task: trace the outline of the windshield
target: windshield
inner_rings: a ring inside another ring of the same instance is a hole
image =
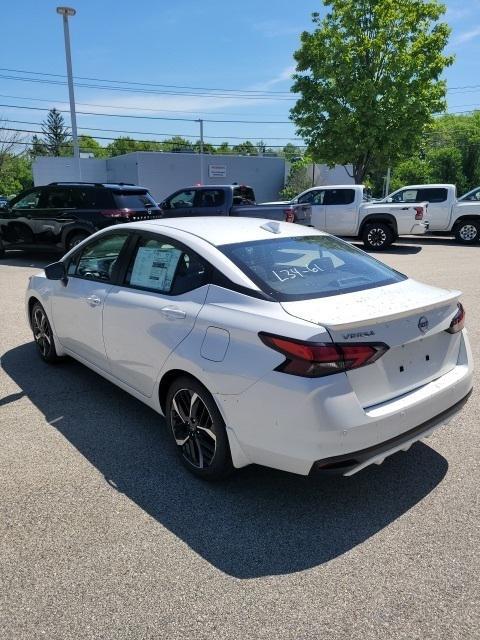
[[[395,271],[346,242],[329,236],[314,235],[311,236],[280,238],[224,245],[218,248],[228,257],[266,293],[279,301],[289,301],[311,299],[388,285],[405,280],[407,277]]]
[[[115,191],[114,194],[117,208],[124,209],[122,208],[135,209],[143,209],[157,206],[151,195],[146,191]]]

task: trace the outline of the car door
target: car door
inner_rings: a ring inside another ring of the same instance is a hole
[[[113,285],[105,299],[103,331],[106,352],[111,364],[112,373],[120,380],[145,396],[151,396],[160,370],[170,353],[188,336],[205,301],[208,289],[208,267],[196,254],[174,240],[155,234],[143,234],[139,237],[121,285]]]
[[[124,231],[112,231],[86,244],[75,253],[67,265],[67,274],[68,278],[66,282],[58,281],[52,296],[52,317],[56,335],[63,346],[74,354],[109,373],[110,368],[106,355],[102,330],[103,312],[105,299],[111,290],[129,235]]]
[[[225,191],[222,189],[206,188],[196,189],[196,196],[194,202],[195,215],[203,216],[222,215],[225,211]]]
[[[162,217],[168,218],[175,217],[181,217],[193,215],[193,210],[196,194],[196,189],[185,189],[175,193],[161,203]]]
[[[429,221],[429,230],[446,230],[449,225],[451,209],[448,196],[448,189],[444,187],[430,187],[418,189],[417,195],[418,202],[422,202],[426,201],[429,203],[427,208],[426,219]]]
[[[357,206],[355,199],[355,190],[347,188],[334,188],[330,189],[326,188],[325,193],[324,200],[326,223],[326,231],[336,235],[350,235],[356,231],[358,215]]]
[[[38,207],[32,213],[32,221],[37,244],[46,245],[54,245],[60,242],[64,226],[75,219],[74,213],[76,209],[72,199],[72,188],[65,186],[53,186],[45,189]]]
[[[324,198],[325,190],[316,188],[303,193],[293,201],[297,204],[311,204],[311,225],[320,230],[325,230],[325,213]]]
[[[43,188],[35,188],[28,191],[17,198],[13,199],[9,207],[1,212],[0,216],[1,220],[2,235],[6,242],[13,245],[33,245],[36,243],[35,222],[34,216],[41,204],[43,196]]]

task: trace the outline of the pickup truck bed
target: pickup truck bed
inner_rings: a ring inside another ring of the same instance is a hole
[[[167,218],[176,217],[207,216],[221,215],[226,216],[263,218],[281,221],[294,222],[304,225],[311,225],[311,206],[307,203],[297,204],[259,205],[255,204],[255,196],[252,188],[244,185],[210,185],[190,187],[177,191],[160,203],[161,217]]]

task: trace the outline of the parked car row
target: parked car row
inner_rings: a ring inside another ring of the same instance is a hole
[[[252,188],[244,185],[196,186],[177,191],[158,205],[146,188],[121,183],[111,184],[72,182],[56,182],[27,190],[9,202],[0,207],[0,257],[7,248],[57,250],[64,253],[96,231],[115,224],[162,217],[203,216],[220,215],[265,218],[309,225],[311,220],[311,209],[308,204],[260,206],[255,204],[255,195]]]

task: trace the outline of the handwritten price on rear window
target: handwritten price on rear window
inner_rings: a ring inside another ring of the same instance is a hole
[[[295,267],[291,268],[278,270],[279,271],[272,270],[273,275],[281,282],[283,282],[294,279],[298,277],[304,278],[309,275],[317,273],[322,271],[319,265],[314,264],[305,267],[299,268]]]

